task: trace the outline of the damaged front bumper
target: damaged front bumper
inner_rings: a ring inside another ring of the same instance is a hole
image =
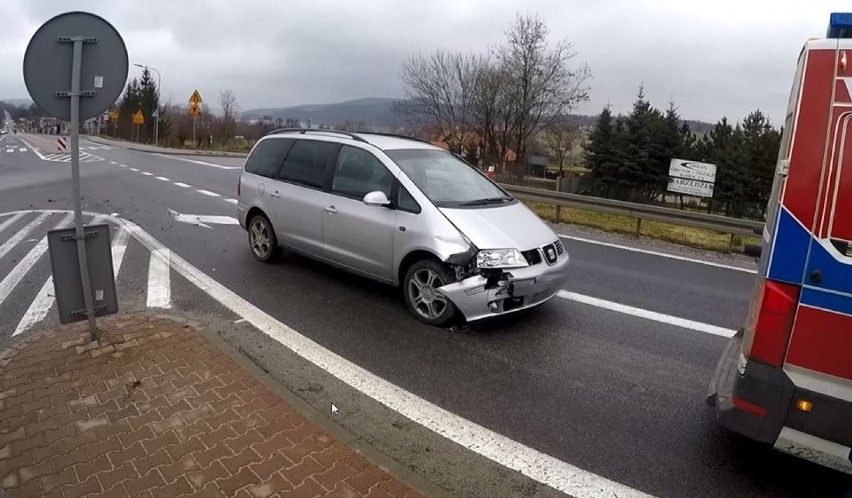
[[[530,308],[545,303],[556,295],[568,280],[568,267],[570,259],[567,252],[560,256],[555,264],[549,265],[543,261],[535,265],[517,269],[505,270],[498,276],[487,277],[481,274],[477,274],[456,282],[438,288],[459,310],[468,322]]]

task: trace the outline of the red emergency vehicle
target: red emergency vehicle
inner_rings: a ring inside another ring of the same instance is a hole
[[[808,40],[800,54],[787,111],[760,258],[758,277],[744,328],[731,340],[716,369],[707,400],[715,409],[717,421],[724,427],[787,452],[852,474],[852,255],[852,13],[836,13],[831,15],[826,39]]]

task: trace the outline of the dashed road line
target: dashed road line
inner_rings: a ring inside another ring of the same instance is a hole
[[[196,192],[212,197],[221,197],[221,195],[217,193],[206,190],[200,189],[196,189]]]
[[[146,171],[142,171],[141,174],[145,176],[153,176],[153,173],[147,172]]]
[[[162,157],[192,163],[224,170],[239,170],[243,168],[239,166],[226,166],[209,162],[197,160],[190,159],[162,154],[154,154]]]
[[[191,186],[185,183],[179,182],[174,182],[173,184],[176,186],[183,188],[191,188]]]
[[[135,172],[139,172],[140,170],[136,168],[131,167],[130,170]]]
[[[158,176],[155,178],[161,181],[170,182],[171,180],[169,178],[161,176]]]

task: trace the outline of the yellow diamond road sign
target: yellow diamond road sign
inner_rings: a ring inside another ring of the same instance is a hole
[[[201,97],[197,89],[195,89],[189,100],[190,103],[195,104],[201,103],[203,102]]]

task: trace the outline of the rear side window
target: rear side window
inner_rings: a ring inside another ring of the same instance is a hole
[[[368,193],[376,191],[384,192],[386,196],[390,197],[393,180],[393,176],[381,162],[370,152],[358,148],[343,146],[340,151],[335,167],[332,185],[333,192],[361,199]]]
[[[322,188],[325,170],[331,156],[338,146],[334,143],[310,140],[297,140],[290,150],[280,174],[282,180],[316,188]]]
[[[275,178],[293,141],[292,139],[274,138],[270,138],[260,142],[255,148],[247,160],[245,166],[246,172],[270,178]]]

